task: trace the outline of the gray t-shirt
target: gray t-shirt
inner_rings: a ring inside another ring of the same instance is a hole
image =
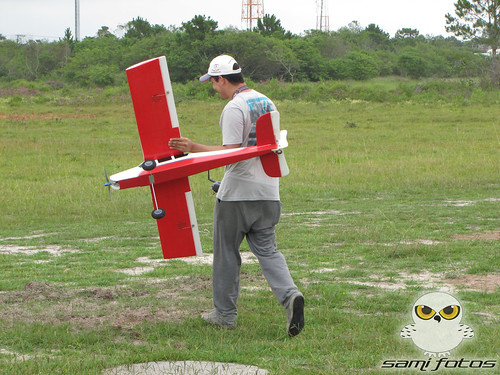
[[[225,173],[216,198],[225,201],[236,201],[279,200],[279,178],[273,178],[266,175],[261,164],[260,157],[257,157],[225,166]],[[223,145],[230,145],[239,144],[243,147],[256,145],[256,121],[262,115],[268,112],[277,110],[274,103],[264,95],[254,90],[240,93],[226,105],[221,115],[220,122],[223,138]]]

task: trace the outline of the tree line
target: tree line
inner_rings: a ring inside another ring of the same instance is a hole
[[[154,25],[139,17],[125,24],[125,34],[121,37],[114,36],[105,25],[95,35],[76,42],[68,28],[60,41],[33,40],[23,43],[0,38],[0,83],[15,80],[51,80],[85,86],[101,87],[125,83],[124,69],[141,61],[163,55],[167,57],[171,78],[175,82],[187,82],[205,73],[211,58],[223,53],[233,55],[243,68],[245,76],[254,81],[277,79],[291,82],[352,79],[360,80],[393,75],[413,78],[430,77],[444,78],[481,76],[491,67],[491,58],[481,54],[480,45],[472,41],[461,41],[454,37],[422,36],[417,29],[400,29],[393,38],[374,23],[364,28],[354,21],[347,26],[331,32],[309,31],[302,35],[294,35],[283,28],[280,21],[273,15],[266,15],[253,30],[242,31],[230,28],[219,30],[217,21],[199,14],[179,27]]]

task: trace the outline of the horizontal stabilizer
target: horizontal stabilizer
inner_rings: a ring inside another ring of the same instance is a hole
[[[280,119],[279,112],[275,111],[272,111],[261,116],[257,121],[256,129],[257,135],[257,145],[274,144],[277,146],[273,149],[273,152],[260,156],[261,163],[266,174],[271,177],[283,177],[289,175],[289,169],[282,149],[288,146],[287,138],[287,131],[280,131]]]

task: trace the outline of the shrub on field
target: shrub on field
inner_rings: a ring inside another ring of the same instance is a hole
[[[348,72],[350,78],[357,80],[364,80],[376,77],[380,74],[380,70],[376,60],[372,56],[367,53],[359,51],[352,51],[346,55],[345,60],[347,60]]]
[[[415,79],[427,76],[427,62],[423,58],[416,54],[412,52],[405,52],[399,57],[397,66],[403,74]]]

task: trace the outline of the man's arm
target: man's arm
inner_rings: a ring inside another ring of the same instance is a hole
[[[241,147],[241,144],[235,144],[219,146],[212,146],[196,143],[190,140],[189,138],[182,137],[180,138],[171,138],[169,142],[169,147],[176,149],[182,152],[202,152],[223,150]]]

